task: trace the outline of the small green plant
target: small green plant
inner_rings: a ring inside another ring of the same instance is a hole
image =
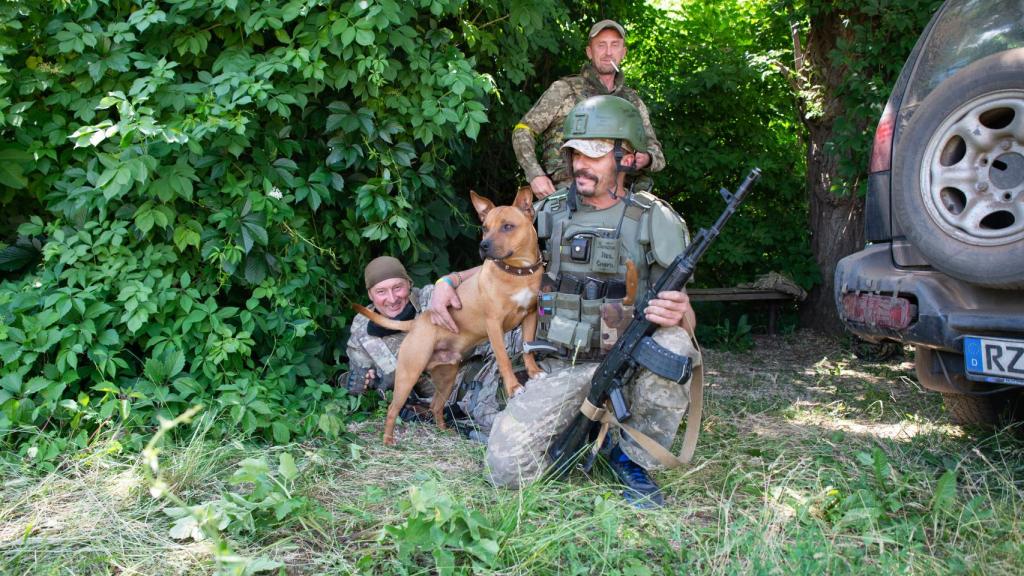
[[[720,323],[710,327],[710,335],[707,339],[708,344],[713,348],[734,351],[746,351],[753,347],[753,341],[747,315],[742,314],[733,328],[730,318],[726,318]]]
[[[422,485],[410,487],[408,498],[400,504],[407,517],[401,525],[389,525],[384,528],[384,535],[393,539],[398,547],[398,559],[405,567],[414,568],[418,566],[413,555],[422,552],[428,552],[432,555],[438,575],[445,575],[474,573],[494,566],[498,551],[498,534],[483,515],[456,501],[435,481],[429,481]]]
[[[165,435],[179,425],[189,423],[192,419],[203,407],[199,405],[190,408],[172,420],[160,419],[159,429],[153,435],[142,452],[143,462],[142,468],[151,494],[154,498],[165,499],[177,504],[176,508],[169,509],[186,511],[172,530],[172,537],[176,533],[184,533],[184,537],[191,537],[197,540],[207,537],[214,541],[213,554],[217,567],[216,575],[245,576],[281,568],[281,562],[263,558],[251,558],[235,554],[221,533],[226,525],[222,516],[218,514],[215,506],[189,508],[172,490],[164,476],[159,457],[161,441]],[[192,520],[182,522],[185,515]]]
[[[885,451],[876,446],[870,452],[860,451],[855,454],[855,460],[859,466],[860,474],[852,479],[850,484],[841,488],[829,486],[826,491],[825,503],[822,509],[826,520],[838,527],[863,532],[879,529],[890,529],[920,536],[919,530],[926,520],[938,523],[957,516],[959,505],[957,495],[957,480],[955,470],[946,470],[936,481],[924,481],[917,475],[910,477],[903,474],[892,465]],[[921,505],[927,494],[931,495],[927,506]]]
[[[241,487],[251,486],[251,490],[244,492],[226,492],[219,498],[193,506],[168,507],[164,512],[176,520],[170,531],[170,537],[177,539],[192,539],[198,541],[207,537],[202,527],[207,524],[218,530],[236,534],[270,530],[297,520],[305,529],[316,528],[317,524],[313,517],[326,517],[326,511],[314,505],[308,498],[296,494],[296,483],[301,474],[291,453],[281,452],[276,470],[272,470],[263,458],[244,459],[229,480],[230,484]]]

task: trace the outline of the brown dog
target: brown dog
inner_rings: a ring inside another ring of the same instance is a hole
[[[409,332],[399,349],[394,392],[385,423],[384,444],[395,445],[394,423],[421,373],[429,369],[435,388],[431,409],[436,424],[445,429],[442,409],[452,390],[460,363],[464,355],[486,339],[490,341],[508,396],[514,395],[521,387],[515,376],[504,343],[504,333],[521,324],[525,341],[534,340],[537,324],[536,302],[543,271],[536,230],[533,224],[532,191],[528,188],[519,191],[512,206],[495,207],[491,201],[471,192],[472,203],[482,222],[483,239],[480,243],[480,253],[485,262],[480,271],[458,286],[457,293],[463,308],[451,311],[459,330],[458,335],[433,324],[426,313],[408,321],[392,320],[358,305],[353,308],[382,327]],[[542,371],[531,354],[525,354],[526,369],[532,378]]]

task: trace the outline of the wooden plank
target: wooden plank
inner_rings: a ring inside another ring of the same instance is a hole
[[[707,288],[703,289],[691,289],[685,290],[692,301],[773,301],[795,300],[794,296],[790,294],[771,289],[743,288]]]

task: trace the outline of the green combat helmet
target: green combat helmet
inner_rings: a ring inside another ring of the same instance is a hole
[[[566,141],[573,139],[604,139],[627,141],[635,152],[647,152],[647,139],[641,115],[635,106],[625,99],[615,96],[601,95],[588,98],[577,104],[566,118],[563,130],[563,136]]]

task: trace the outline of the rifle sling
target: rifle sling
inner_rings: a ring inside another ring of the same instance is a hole
[[[701,424],[703,400],[703,361],[699,365],[695,366],[690,380],[689,403],[686,428],[680,453],[677,457],[648,436],[625,423],[619,422],[612,410],[595,406],[586,398],[580,410],[590,420],[602,423],[593,449],[596,453],[602,444],[611,426],[617,426],[629,434],[632,439],[668,469],[688,464],[694,455]],[[693,339],[693,346],[702,354],[699,344]]]

